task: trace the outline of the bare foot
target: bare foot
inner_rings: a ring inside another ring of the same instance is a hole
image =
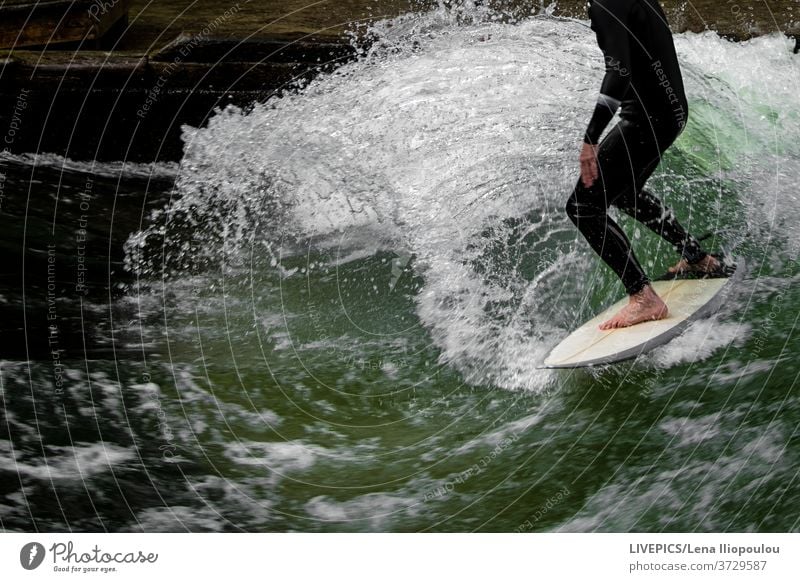
[[[689,264],[685,259],[681,259],[675,266],[669,268],[668,271],[671,273],[701,272],[708,273],[713,272],[720,268],[720,264],[719,260],[709,254],[695,264]]]
[[[613,317],[599,326],[600,330],[606,330],[627,327],[646,321],[658,320],[666,318],[668,314],[668,309],[666,305],[649,284],[640,292],[630,296],[629,303]]]

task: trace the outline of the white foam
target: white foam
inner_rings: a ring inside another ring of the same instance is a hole
[[[312,517],[323,522],[346,526],[350,525],[358,529],[367,528],[378,531],[385,531],[391,528],[390,524],[392,520],[413,512],[413,506],[419,501],[396,495],[381,493],[373,493],[359,496],[344,502],[338,502],[327,496],[317,496],[308,501],[305,505],[305,511]]]
[[[721,321],[717,316],[692,322],[682,334],[664,346],[654,351],[651,361],[657,366],[664,367],[670,367],[678,364],[698,362],[710,357],[718,351],[736,342],[742,341],[749,331],[749,325]]]
[[[718,436],[720,431],[719,426],[721,413],[695,418],[672,418],[663,420],[659,425],[660,428],[677,439],[676,446],[694,446]]]
[[[139,531],[148,533],[169,532],[219,532],[224,531],[226,523],[220,514],[209,508],[173,505],[168,507],[155,507],[144,509],[137,514],[135,524],[130,524],[121,531]]]
[[[297,441],[273,442],[239,441],[227,445],[226,456],[235,462],[243,465],[262,466],[279,475],[292,471],[300,471],[308,469],[314,464],[319,452],[318,447]]]
[[[42,167],[55,169],[66,172],[85,173],[100,177],[115,178],[122,176],[130,178],[174,179],[178,173],[178,164],[173,162],[145,163],[139,163],[127,161],[111,161],[105,162],[95,161],[77,161],[60,155],[49,153],[31,154],[33,153],[13,154],[9,152],[0,152],[0,160],[26,166]]]

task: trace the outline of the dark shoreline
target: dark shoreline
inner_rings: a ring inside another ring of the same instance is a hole
[[[344,0],[305,10],[307,4],[294,0],[275,2],[255,0],[224,5],[183,1],[165,6],[132,2],[123,29],[111,27],[108,38],[47,47],[20,47],[0,53],[0,128],[7,129],[16,124],[14,137],[0,147],[12,153],[48,152],[79,160],[175,161],[181,158],[180,125],[203,125],[214,109],[231,104],[242,106],[271,98],[355,57],[351,36],[364,46],[370,42],[363,33],[369,21],[431,6],[433,2],[412,2],[408,0],[382,0],[378,9],[372,1]],[[785,0],[742,7],[731,0],[725,3],[703,2],[687,7],[676,1],[662,2],[675,32],[710,29],[733,41],[780,30],[787,34],[800,34],[800,13],[793,15],[792,2]],[[554,15],[585,18],[584,2],[576,0],[560,1]],[[512,18],[526,18],[542,10],[524,2],[502,2]],[[20,116],[18,104],[23,93],[26,108]]]

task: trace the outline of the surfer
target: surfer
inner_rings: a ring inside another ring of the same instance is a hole
[[[670,272],[697,271],[709,272],[720,268],[719,261],[703,250],[697,240],[685,231],[672,212],[655,196],[643,187],[660,162],[661,156],[682,131],[687,121],[688,107],[672,35],[658,0],[589,0],[590,23],[605,58],[605,73],[598,100],[584,137],[580,158],[580,178],[566,205],[566,212],[594,250],[620,278],[630,298],[628,304],[612,318],[600,325],[601,329],[627,327],[644,321],[662,319],[668,315],[667,306],[651,287],[649,280],[632,250],[629,240],[607,211],[612,204],[645,225],[671,243],[682,258]],[[618,109],[621,119],[598,145],[598,140]]]

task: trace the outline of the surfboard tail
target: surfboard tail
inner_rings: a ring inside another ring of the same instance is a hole
[[[724,304],[735,281],[743,277],[745,265],[742,258],[732,263],[725,261],[726,276],[719,274],[715,276],[694,273],[692,277],[676,277],[672,273],[670,278],[653,281],[653,287],[668,305],[670,315],[663,320],[645,322],[625,328],[602,330],[598,328],[599,323],[610,317],[625,305],[627,298],[621,300],[590,320],[574,331],[554,348],[544,362],[544,368],[572,368],[587,367],[614,363],[634,358],[670,341],[681,334],[694,321],[713,315]]]

